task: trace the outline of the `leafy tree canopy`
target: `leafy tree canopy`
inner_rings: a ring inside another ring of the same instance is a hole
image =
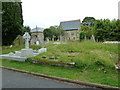
[[[30,33],[31,29],[29,26],[23,26],[22,29],[22,35],[26,32],[30,32],[28,33],[32,34]]]
[[[115,19],[111,21],[108,19],[102,19],[98,20],[95,20],[93,25],[92,26],[82,25],[80,30],[80,34],[81,32],[85,32],[84,33],[88,40],[89,39],[90,39],[91,36],[94,35],[96,40],[99,41],[119,41],[120,39],[120,20],[115,20]]]
[[[22,33],[23,21],[22,13],[22,9],[21,2],[3,2],[2,5],[2,45],[11,45],[15,38]]]
[[[96,20],[95,19],[94,17],[85,17],[82,22],[83,25],[89,25],[90,26],[94,24],[92,23]]]
[[[61,28],[58,26],[50,26],[50,27],[45,29],[44,32],[44,34],[45,38],[49,38],[51,41],[54,36],[56,41],[57,40],[61,34],[62,35],[64,33],[62,29],[63,28]]]

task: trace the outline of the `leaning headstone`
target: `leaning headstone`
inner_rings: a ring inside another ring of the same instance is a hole
[[[52,38],[52,41],[54,41],[54,38]]]
[[[19,43],[20,45],[24,45],[24,40],[22,36],[19,36]]]
[[[24,40],[22,36],[20,35],[16,36],[18,37],[13,41],[13,44],[16,46],[23,45],[24,44]]]

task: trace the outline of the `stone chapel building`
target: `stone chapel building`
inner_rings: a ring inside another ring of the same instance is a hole
[[[80,18],[79,20],[75,20],[67,21],[60,22],[60,27],[65,31],[64,35],[60,36],[60,40],[63,41],[74,41],[79,40],[79,31],[81,23]]]
[[[33,28],[31,31],[31,43],[30,41],[31,45],[37,45],[42,44],[40,43],[44,41],[44,34],[43,33],[44,29],[36,26],[36,28]]]

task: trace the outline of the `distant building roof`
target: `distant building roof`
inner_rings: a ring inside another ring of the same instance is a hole
[[[34,28],[30,31],[33,32],[43,32],[44,30],[44,28],[38,27],[36,25],[36,28]]]
[[[60,26],[61,26],[63,30],[78,30],[80,26],[80,22],[81,24],[80,20],[79,18],[79,20],[75,20],[67,21],[60,22]]]

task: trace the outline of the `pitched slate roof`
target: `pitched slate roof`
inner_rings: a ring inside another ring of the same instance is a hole
[[[44,28],[38,27],[36,25],[36,28],[34,28],[30,31],[33,32],[43,32],[44,30]]]
[[[75,20],[67,21],[60,22],[60,27],[64,30],[78,30],[80,26],[80,18],[79,20]]]

